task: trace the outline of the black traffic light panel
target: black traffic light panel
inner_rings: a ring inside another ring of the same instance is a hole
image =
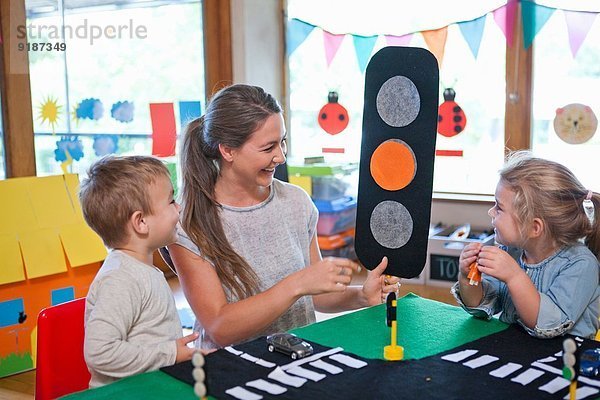
[[[428,50],[408,47],[385,47],[372,57],[366,70],[362,141],[360,163],[355,247],[358,258],[365,267],[372,269],[378,265],[384,255],[390,260],[385,274],[408,278],[416,277],[422,270],[426,260],[431,205],[438,110],[439,73],[437,60]]]

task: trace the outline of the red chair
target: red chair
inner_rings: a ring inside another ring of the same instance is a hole
[[[35,399],[40,400],[54,399],[61,396],[88,388],[90,377],[84,358],[83,348],[84,342],[84,322],[85,298],[80,298],[71,301],[46,308],[40,311],[37,321],[37,357],[36,376]]]

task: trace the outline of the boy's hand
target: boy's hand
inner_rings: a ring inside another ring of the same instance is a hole
[[[176,340],[177,353],[176,358],[176,363],[189,360],[193,357],[192,356],[196,350],[195,348],[188,347],[187,344],[196,340],[200,335],[196,332],[191,333],[193,334],[188,335]]]
[[[459,260],[459,279],[463,279],[466,280],[469,273],[470,267],[473,262],[476,262],[482,247],[482,243],[470,243],[464,247],[460,255]]]

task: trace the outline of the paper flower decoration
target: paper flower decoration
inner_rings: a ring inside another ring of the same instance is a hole
[[[75,119],[82,119],[99,120],[103,116],[104,110],[102,103],[99,99],[91,98],[82,100],[76,107],[75,112]]]
[[[99,135],[94,138],[93,148],[95,152],[95,155],[101,157],[105,155],[116,153],[118,149],[118,136],[114,135]]]
[[[111,117],[120,122],[127,123],[131,122],[133,120],[134,110],[134,106],[133,102],[126,101],[122,102],[120,101],[113,104],[111,110]]]
[[[61,139],[56,142],[56,147],[58,147],[54,150],[55,156],[55,160],[61,162],[67,161],[70,155],[71,158],[76,161],[80,159],[84,156],[83,149],[83,145],[77,136],[67,137],[69,136],[62,136]]]

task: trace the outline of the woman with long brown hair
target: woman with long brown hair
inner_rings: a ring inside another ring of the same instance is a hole
[[[339,258],[322,259],[316,240],[317,210],[307,194],[300,188],[273,178],[275,168],[286,161],[286,134],[281,108],[275,99],[259,87],[238,84],[223,88],[212,97],[203,116],[191,122],[186,130],[181,157],[183,182],[181,223],[178,241],[167,249],[178,274],[185,295],[197,319],[195,329],[200,332],[200,347],[211,348],[242,342],[264,334],[289,330],[315,321],[314,311],[334,312],[379,304],[386,294],[397,289],[397,277],[384,281],[382,274],[388,264],[385,258],[369,275],[362,287],[349,287],[353,273],[360,270],[360,266],[351,260]]]

